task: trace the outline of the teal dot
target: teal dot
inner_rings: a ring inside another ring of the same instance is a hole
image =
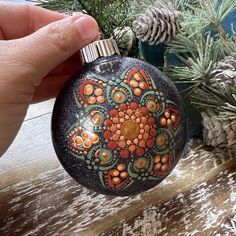
[[[93,165],[95,165],[95,162],[90,163]]]
[[[122,81],[120,79],[116,79],[116,82],[119,83]]]
[[[99,168],[96,166],[94,166],[94,170],[97,170]]]
[[[145,173],[145,176],[148,176],[149,174],[150,173]]]
[[[145,177],[143,177],[142,180],[147,180],[147,178]]]
[[[114,84],[113,81],[109,81],[109,84],[112,85]]]
[[[140,180],[142,179],[140,175],[137,179]]]
[[[86,163],[89,164],[91,163],[90,160],[86,160]]]
[[[92,166],[88,166],[87,168],[91,170],[92,168]]]

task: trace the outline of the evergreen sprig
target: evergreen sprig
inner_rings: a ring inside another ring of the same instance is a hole
[[[190,97],[192,104],[193,104],[201,110],[206,110],[210,108],[212,108],[216,113],[216,119],[224,121],[235,121],[236,123],[236,88],[233,87],[225,89],[224,87],[224,92],[220,91],[209,86],[205,84],[201,84],[201,85]]]
[[[221,25],[222,20],[236,8],[236,0],[224,0],[220,6],[219,1],[215,0],[209,1],[198,0],[198,5],[188,7],[191,9],[183,13],[182,27],[183,31],[176,36],[175,39],[168,44],[168,53],[173,54],[181,61],[180,65],[167,65],[166,72],[170,77],[178,83],[193,83],[193,86],[189,88],[189,94],[203,83],[209,84],[209,76],[215,63],[236,50],[236,43],[234,38],[227,35]],[[218,34],[213,33],[212,29],[217,29]]]
[[[115,28],[127,26],[131,25],[131,22],[128,21],[127,16],[130,6],[130,2],[126,0],[95,0],[91,1],[85,0],[29,0],[34,2],[38,5],[47,9],[56,11],[69,13],[76,12],[83,12],[88,14],[94,17],[98,23],[103,38],[110,38],[113,34]]]

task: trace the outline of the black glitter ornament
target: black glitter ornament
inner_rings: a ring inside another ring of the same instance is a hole
[[[156,68],[142,61],[131,58],[120,56],[114,40],[101,40],[87,46],[80,51],[84,64],[83,69],[73,76],[57,98],[54,108],[52,120],[52,134],[54,147],[58,157],[63,166],[70,175],[81,184],[88,188],[103,194],[117,195],[122,196],[136,194],[149,189],[161,182],[173,169],[182,153],[186,142],[186,122],[181,99],[176,89],[170,80]]]

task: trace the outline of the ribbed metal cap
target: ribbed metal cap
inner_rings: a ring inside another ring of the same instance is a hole
[[[80,53],[81,53],[82,64],[83,63],[89,63],[94,61],[100,57],[108,57],[116,54],[119,55],[120,55],[120,53],[116,43],[115,40],[111,39],[106,39],[104,40],[100,40],[90,44],[81,49]]]

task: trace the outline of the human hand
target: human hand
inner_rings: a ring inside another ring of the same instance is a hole
[[[0,157],[5,152],[12,142],[20,128],[26,114],[29,104],[32,102],[42,101],[56,96],[68,78],[76,71],[80,68],[80,64],[78,50],[85,45],[99,38],[98,26],[95,20],[90,16],[84,15],[67,16],[63,14],[54,12],[30,5],[8,4],[0,3]]]

